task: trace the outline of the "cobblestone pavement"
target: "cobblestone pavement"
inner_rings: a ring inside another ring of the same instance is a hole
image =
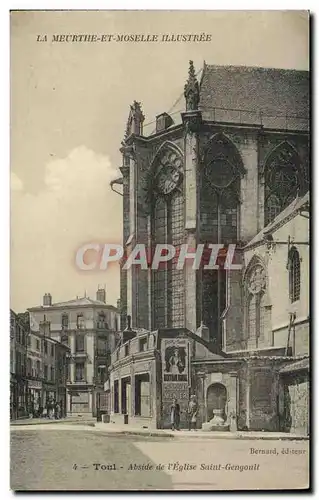
[[[99,432],[88,431],[78,426],[54,429],[32,426],[27,429],[17,428],[11,430],[11,488],[16,491],[56,490],[190,490],[308,488],[309,443],[305,441],[263,441],[219,440],[178,441],[168,438],[158,438],[138,436],[107,436]],[[115,470],[106,469],[114,463]]]

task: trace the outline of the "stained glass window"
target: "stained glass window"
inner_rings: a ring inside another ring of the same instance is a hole
[[[268,159],[265,168],[265,225],[267,225],[286,207],[290,204],[292,200],[296,197],[301,186],[300,161],[297,153],[288,143],[284,143],[275,149]]]
[[[200,233],[201,243],[220,243],[224,245],[231,243],[237,243],[238,235],[238,225],[240,178],[243,173],[242,161],[237,149],[231,141],[221,134],[217,134],[208,145],[203,161],[203,166],[201,172],[200,201]],[[202,320],[209,329],[212,341],[221,349],[222,327],[221,316],[226,306],[226,279],[225,272],[221,269],[217,271],[211,271],[202,269]]]
[[[170,327],[184,327],[184,271],[176,269],[177,257],[175,259],[167,263],[160,264],[159,269],[152,271],[152,290],[153,328]],[[153,215],[152,240],[154,249],[156,244],[171,244],[178,248],[184,241],[184,198],[182,192],[177,186],[174,188],[172,183],[172,191],[167,189],[157,194]],[[163,165],[165,165],[169,162],[173,162],[175,169],[182,169],[182,159],[175,153],[166,150],[158,160],[158,169],[161,170]]]

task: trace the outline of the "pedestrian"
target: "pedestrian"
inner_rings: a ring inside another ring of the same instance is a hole
[[[171,405],[170,414],[171,422],[171,426],[172,430],[176,430],[179,431],[180,419],[180,406],[178,403],[176,397],[173,401],[173,404]]]
[[[39,404],[37,400],[36,400],[34,404],[33,416],[36,418],[39,416]]]
[[[60,404],[60,418],[64,418],[65,414],[64,416],[63,402],[61,399]]]
[[[60,419],[60,406],[58,402],[56,402],[55,407],[55,419]]]
[[[47,418],[51,419],[52,417],[52,400],[49,398],[47,402],[46,408],[47,410]]]
[[[192,395],[189,402],[188,409],[188,422],[189,430],[196,430],[198,407],[196,400],[196,396]]]

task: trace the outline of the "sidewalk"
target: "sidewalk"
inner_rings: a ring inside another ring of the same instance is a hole
[[[27,418],[10,421],[10,426],[15,426],[36,425],[59,424],[69,424],[76,425],[78,424],[94,426],[96,419],[93,417],[89,418],[85,417],[84,418],[74,417],[66,417],[58,420],[45,418]]]
[[[174,431],[163,429],[148,429],[126,425],[121,426],[110,423],[107,424],[98,422],[92,417],[88,419],[76,417],[67,417],[61,420],[37,419],[21,419],[10,423],[11,427],[20,426],[24,427],[36,425],[41,429],[43,425],[47,426],[51,424],[51,428],[55,428],[56,424],[64,424],[63,430],[75,430],[74,427],[78,430],[83,430],[101,433],[106,436],[123,435],[142,436],[192,440],[197,439],[203,440],[230,439],[253,440],[284,440],[291,441],[302,440],[306,441],[309,440],[309,436],[300,435],[280,432],[266,432],[248,431],[244,432],[240,431],[234,433],[230,432],[205,432],[201,430],[193,431],[184,430]]]
[[[203,440],[216,439],[231,439],[254,440],[309,440],[309,436],[298,435],[280,432],[256,432],[252,431],[244,432],[239,431],[234,433],[228,432],[205,432],[200,430],[194,431],[183,430],[175,431],[160,429],[144,429],[127,425],[117,426],[111,423],[107,424],[99,422],[95,424],[94,430],[112,435],[114,434],[131,435],[138,435],[169,438],[180,439],[199,439]]]

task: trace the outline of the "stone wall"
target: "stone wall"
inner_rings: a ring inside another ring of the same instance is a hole
[[[283,392],[284,416],[285,420],[284,425],[286,431],[297,434],[306,435],[309,433],[309,377],[308,373],[296,372],[282,378],[282,382],[281,389]]]

